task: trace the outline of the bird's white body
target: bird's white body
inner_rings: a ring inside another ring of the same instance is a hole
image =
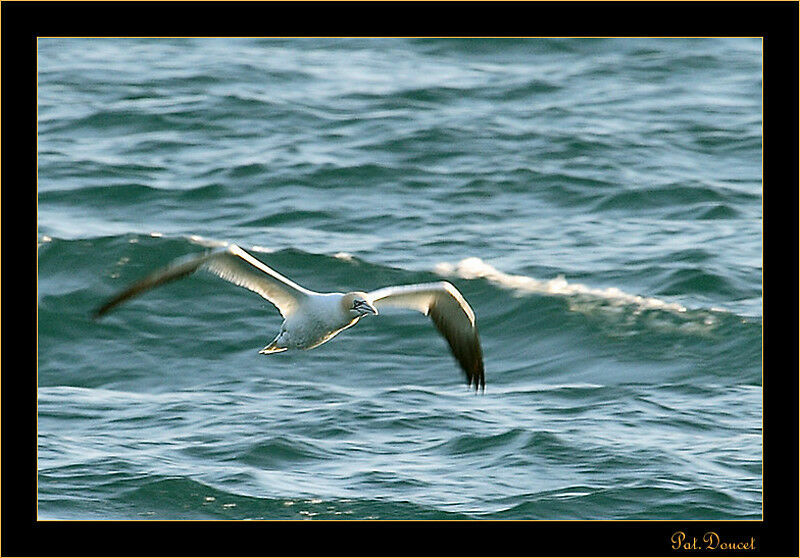
[[[485,383],[482,353],[473,311],[461,294],[451,283],[443,282],[387,287],[370,292],[354,291],[347,293],[320,293],[308,290],[280,274],[234,244],[224,249],[202,255],[179,259],[165,268],[157,270],[116,295],[95,311],[95,317],[101,316],[122,302],[160,285],[189,275],[200,269],[206,269],[226,280],[257,293],[276,306],[284,318],[280,331],[270,344],[261,350],[261,354],[272,354],[294,349],[311,349],[325,343],[342,331],[354,325],[364,316],[370,314],[376,315],[380,306],[415,310],[431,317],[436,327],[445,338],[464,372],[470,385],[483,387]]]
[[[343,330],[356,324],[361,316],[354,317],[347,313],[342,312],[342,301],[343,293],[311,293],[300,303],[297,310],[289,315],[284,321],[278,335],[272,343],[262,350],[262,354],[290,349],[310,349],[316,347],[329,340]]]

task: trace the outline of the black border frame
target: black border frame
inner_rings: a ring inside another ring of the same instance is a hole
[[[458,555],[462,556],[547,555],[559,556],[704,554],[672,550],[671,535],[679,530],[699,538],[710,529],[727,539],[756,540],[756,550],[735,553],[743,555],[798,556],[798,337],[794,320],[781,320],[787,308],[797,309],[798,169],[798,2],[137,2],[6,2],[1,3],[2,130],[0,255],[5,255],[6,273],[0,286],[6,304],[2,312],[2,407],[2,524],[0,554],[4,556],[293,555]],[[36,311],[31,307],[36,294],[36,36],[429,36],[743,36],[764,37],[763,282],[764,505],[764,521],[566,521],[370,522],[106,521],[36,521]]]

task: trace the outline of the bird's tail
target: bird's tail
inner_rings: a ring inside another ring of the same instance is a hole
[[[289,348],[285,347],[281,347],[277,346],[277,338],[268,345],[259,351],[259,354],[271,354],[285,351]]]

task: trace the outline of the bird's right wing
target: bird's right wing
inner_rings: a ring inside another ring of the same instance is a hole
[[[94,318],[100,317],[118,305],[146,291],[161,285],[187,276],[200,269],[205,269],[228,281],[257,293],[277,307],[281,314],[286,317],[294,311],[302,300],[313,292],[298,285],[267,266],[236,245],[231,245],[226,248],[203,255],[181,258],[164,268],[157,270],[128,287],[107,301],[94,312]]]
[[[481,346],[473,311],[459,291],[450,282],[444,282],[387,287],[367,293],[371,303],[378,308],[389,307],[412,309],[430,316],[436,327],[447,341],[452,353],[465,373],[468,384],[474,386],[476,390],[485,387],[484,367]]]

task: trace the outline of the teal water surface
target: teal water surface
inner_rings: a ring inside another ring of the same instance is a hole
[[[761,40],[754,39],[527,39],[523,40],[431,39],[39,39],[38,52],[38,515],[48,519],[761,519],[762,504]],[[160,264],[234,242],[311,290],[350,290],[447,279],[460,289],[476,313],[486,365],[486,393],[473,394],[430,320],[419,314],[392,314],[366,320],[313,351],[260,356],[282,319],[265,300],[209,275],[199,274],[136,298],[99,322],[89,312],[106,297]]]

